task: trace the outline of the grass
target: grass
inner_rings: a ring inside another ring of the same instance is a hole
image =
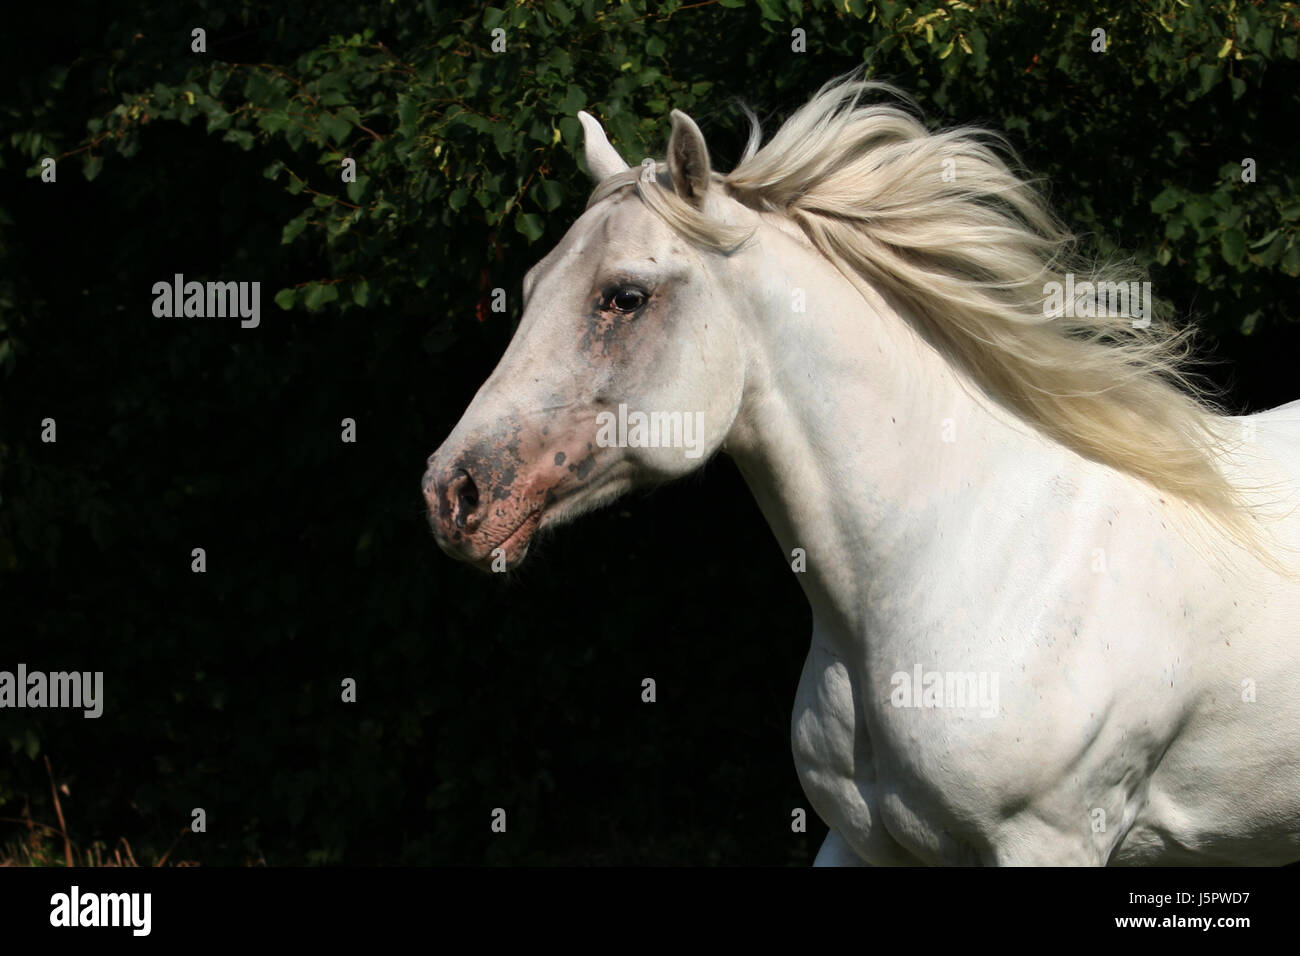
[[[112,848],[102,841],[94,841],[82,848],[69,835],[59,795],[68,793],[66,783],[61,787],[55,784],[50,760],[48,754],[44,757],[58,826],[34,820],[25,805],[21,818],[0,817],[0,822],[20,825],[27,830],[21,839],[0,845],[0,867],[20,866],[33,867],[137,867],[141,865],[136,859],[130,843],[122,836]],[[186,828],[179,833],[171,846],[156,860],[145,865],[166,866],[177,845],[190,830]],[[169,865],[178,866],[197,866],[198,862],[177,860]]]

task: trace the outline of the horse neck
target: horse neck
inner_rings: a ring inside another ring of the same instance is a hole
[[[1062,450],[985,397],[920,336],[894,305],[870,289],[858,289],[821,257],[785,237],[769,243],[753,307],[744,401],[726,444],[788,558],[797,547],[806,551],[806,572],[797,575],[821,627],[864,634],[867,589],[894,581],[923,582],[937,574],[944,530],[952,531],[964,496],[1009,466],[1020,475],[1061,467]],[[807,290],[806,313],[791,311],[791,288]],[[784,263],[786,283],[774,279],[773,261]],[[999,507],[998,494],[987,495],[989,509]]]

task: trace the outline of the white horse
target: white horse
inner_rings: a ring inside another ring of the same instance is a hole
[[[757,123],[740,164],[727,176],[712,171],[704,138],[691,118],[675,110],[667,162],[629,168],[585,112],[586,162],[598,183],[584,214],[524,280],[524,317],[503,359],[428,465],[423,486],[437,543],[452,556],[498,571],[521,562],[535,533],[642,485],[687,474],[720,449],[737,462],[813,607],[815,624],[792,715],[793,752],[806,796],[830,829],[818,864],[1280,864],[1300,859],[1300,574],[1300,403],[1241,419],[1215,412],[1182,373],[1187,341],[1135,302],[1091,301],[1098,281],[1141,277],[1075,265],[1073,246],[1035,189],[981,130],[928,131],[907,109],[863,102],[877,85],[850,78],[827,85],[761,148]]]

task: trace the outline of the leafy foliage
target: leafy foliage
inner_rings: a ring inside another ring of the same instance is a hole
[[[738,157],[746,132],[734,98],[752,103],[771,126],[829,78],[859,64],[913,92],[935,122],[978,122],[1004,131],[1099,256],[1125,251],[1154,269],[1157,293],[1194,317],[1248,371],[1233,400],[1253,406],[1289,398],[1279,342],[1295,342],[1300,223],[1295,165],[1279,133],[1297,125],[1297,6],[1290,2],[1119,0],[1081,8],[1047,2],[721,0],[607,3],[542,0],[464,10],[383,2],[199,2],[190,6],[142,2],[127,14],[80,1],[55,25],[38,9],[19,14],[2,42],[18,74],[0,111],[0,162],[17,186],[0,205],[0,667],[104,669],[110,708],[102,720],[0,712],[12,760],[0,769],[0,815],[49,813],[40,754],[52,752],[79,839],[167,849],[195,806],[207,808],[212,831],[179,852],[206,862],[705,860],[808,861],[819,840],[789,833],[789,808],[805,805],[788,758],[786,712],[809,626],[804,602],[733,468],[719,462],[706,477],[572,528],[509,585],[450,564],[425,535],[417,487],[423,459],[448,431],[510,337],[523,271],[564,233],[588,195],[576,110],[593,111],[629,162],[662,152],[674,106],[700,120],[722,169]],[[260,280],[264,293],[263,325],[152,318],[148,289],[178,272],[190,279]],[[493,806],[510,810],[510,839],[493,839],[486,822]],[[662,702],[648,711],[637,695],[647,673],[658,678]],[[359,679],[358,704],[339,703],[341,677]],[[341,418],[358,420],[358,445],[338,441]],[[191,548],[207,548],[209,572],[190,573]],[[58,421],[58,444],[39,441],[44,417]],[[43,158],[57,159],[57,183],[41,182]],[[495,288],[507,290],[507,314],[490,309]],[[206,29],[206,52],[192,49],[193,28]]]

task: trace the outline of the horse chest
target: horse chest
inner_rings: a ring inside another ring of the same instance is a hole
[[[878,764],[866,720],[861,681],[852,668],[815,639],[805,662],[792,715],[792,749],[804,792],[821,819],[844,838],[858,856],[871,863],[902,865],[918,862],[912,853],[900,846],[881,819],[886,799],[897,805],[899,781],[878,779]],[[908,809],[920,811],[918,816],[909,812],[913,825],[938,830],[936,814],[927,813],[926,806],[913,804]]]
[[[803,789],[816,812],[860,858],[875,865],[968,864],[987,861],[1004,817],[1008,794],[1034,797],[1033,782],[1047,775],[1052,793],[1074,765],[1075,783],[1096,789],[1113,773],[1127,779],[1137,768],[1092,767],[1103,755],[1092,752],[1070,726],[1057,727],[1040,739],[1031,732],[1036,723],[1017,709],[1026,705],[1021,696],[999,700],[998,669],[984,668],[977,659],[942,657],[919,641],[883,658],[932,662],[951,658],[967,668],[959,672],[939,672],[928,666],[893,673],[887,666],[877,681],[868,677],[883,661],[874,660],[874,668],[830,648],[840,646],[826,634],[815,634],[800,680],[792,716],[792,749]],[[1085,750],[1091,783],[1083,780],[1079,767],[1072,764]],[[1049,687],[1041,673],[1011,686]],[[1015,720],[996,719],[1007,704],[1016,712]],[[1062,635],[1047,643],[1044,653],[1051,657]],[[967,643],[955,632],[954,643]]]

